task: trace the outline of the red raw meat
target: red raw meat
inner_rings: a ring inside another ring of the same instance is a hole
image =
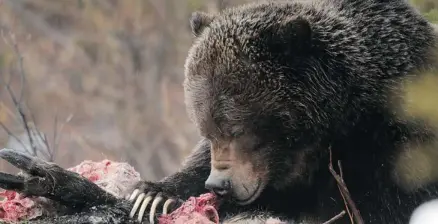
[[[191,197],[180,207],[174,211],[170,214],[166,215],[162,215],[159,219],[159,224],[219,224],[219,218],[217,210],[217,201],[215,195],[211,193],[201,194],[199,197]]]
[[[133,167],[128,164],[115,162],[107,160],[99,162],[85,161],[77,166],[67,169],[85,177],[99,186],[103,189],[111,193],[117,197],[122,197],[124,191],[128,186],[133,184],[140,180],[140,175],[135,171]],[[191,197],[180,207],[168,215],[164,215],[159,218],[159,224],[219,224],[219,219],[217,209],[217,201],[215,195],[211,193],[207,193],[196,197]],[[0,221],[9,222],[28,220],[41,216],[45,212],[44,208],[39,203],[37,198],[24,198],[19,194],[13,191],[4,190],[0,192],[0,198],[4,198],[0,202]]]

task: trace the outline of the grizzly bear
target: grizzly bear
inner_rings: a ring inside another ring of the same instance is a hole
[[[264,213],[290,221],[301,222],[312,219],[317,223],[325,222],[346,208],[336,181],[328,168],[329,160],[341,161],[341,170],[335,162],[336,171],[342,174],[352,199],[355,203],[365,223],[381,224],[408,223],[411,214],[418,205],[438,196],[438,179],[424,173],[422,178],[413,178],[406,175],[406,170],[419,170],[420,163],[407,159],[406,153],[435,144],[437,136],[434,127],[424,120],[401,115],[402,85],[409,78],[420,76],[423,70],[433,66],[436,38],[432,26],[407,3],[401,0],[320,0],[316,1],[273,1],[254,3],[227,9],[217,14],[194,13],[190,20],[195,39],[186,59],[184,89],[188,115],[199,131],[201,140],[181,170],[157,182],[140,182],[130,200],[139,201],[131,214],[135,215],[141,203],[148,203],[158,194],[161,198],[181,200],[210,191],[214,192],[222,201],[219,211],[222,218],[243,214]],[[345,216],[337,223],[349,223],[349,216]]]

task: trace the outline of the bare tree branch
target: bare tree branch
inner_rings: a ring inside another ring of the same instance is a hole
[[[331,224],[333,223],[344,216],[346,212],[345,211],[344,209],[341,213],[340,211],[340,213],[329,220],[323,223],[324,224]]]
[[[29,127],[29,121],[23,109],[21,102],[24,89],[24,80],[23,76],[26,75],[23,73],[24,69],[22,66],[24,64],[20,63],[19,63],[19,68],[21,72],[19,73],[22,81],[22,85],[20,87],[20,95],[18,99],[8,83],[5,87],[21,119],[22,125],[23,125],[28,136],[29,136],[29,140],[32,152],[31,152],[33,156],[37,156],[37,149],[31,134],[31,131]],[[14,52],[19,61],[22,61],[22,57],[15,40],[15,36],[11,33],[9,33],[11,44],[14,50]],[[3,32],[1,32],[3,40],[4,39],[6,39]]]
[[[19,116],[18,122],[23,126],[30,146],[30,150],[26,143],[16,135],[4,124],[0,122],[0,127],[4,129],[9,136],[16,140],[19,144],[23,146],[23,149],[33,156],[38,156],[38,152],[49,161],[54,161],[54,155],[60,140],[60,135],[58,135],[58,127],[57,129],[58,121],[56,116],[55,119],[55,124],[53,145],[51,146],[49,143],[45,133],[40,130],[37,123],[34,115],[27,106],[26,99],[24,98],[26,81],[25,83],[26,74],[23,63],[23,57],[21,53],[17,42],[15,36],[12,32],[8,32],[9,36],[6,36],[4,31],[2,28],[1,33],[2,38],[6,45],[11,47],[18,61],[18,74],[20,78],[19,96],[12,90],[11,84],[13,79],[13,74],[10,75],[10,80],[4,82],[4,86]],[[61,126],[61,130],[63,129],[64,125],[70,121],[72,117],[71,114]]]
[[[346,207],[348,211],[348,207],[352,210],[353,216],[355,222],[351,222],[353,223],[360,224],[364,224],[364,222],[360,214],[360,213],[351,197],[351,196],[347,187],[342,177],[338,174],[336,172],[333,167],[332,158],[332,151],[330,147],[329,149],[329,155],[330,159],[329,164],[329,169],[332,175],[335,179],[336,180],[342,197],[346,203],[347,205]],[[343,175],[340,163],[338,163],[339,169],[340,169],[340,173]]]
[[[350,210],[347,203],[345,196],[342,194],[341,194],[348,216],[349,214],[350,222],[353,223],[354,223],[353,215]],[[342,162],[338,160],[338,166],[341,178],[343,179],[343,173],[341,163]],[[341,189],[339,185],[338,186],[339,191],[341,191]]]
[[[1,122],[0,121],[0,125],[3,129],[8,135],[9,136],[13,138],[22,145],[24,149],[28,150],[26,146],[21,140],[21,139],[16,136],[12,131],[8,129],[6,125],[5,125]]]
[[[23,64],[23,56],[22,56],[18,45],[14,35],[10,32],[10,37],[12,46],[15,54],[18,60],[18,65],[20,81],[21,81],[19,95],[17,100],[13,100],[14,104],[18,104],[19,113],[29,137],[30,144],[33,151],[36,156],[37,151],[36,146],[33,139],[32,130],[29,129],[28,124],[27,118],[22,110],[22,106],[21,103],[23,100],[25,81],[26,73]],[[44,155],[52,161],[53,157],[50,148],[51,148],[47,141],[47,138],[40,132],[33,113],[29,113],[31,117],[31,120],[37,131],[34,131],[38,136],[43,143],[47,150],[47,152],[44,150],[39,150],[47,155]],[[11,98],[14,98],[14,95],[10,89],[9,84],[7,87]]]
[[[70,114],[61,125],[59,129],[57,129],[57,121],[58,119],[56,114],[55,121],[54,138],[54,144],[52,150],[53,157],[56,152],[57,152],[59,144],[61,140],[64,127],[67,124],[71,121],[74,116],[73,114]],[[59,135],[57,134],[59,131]]]

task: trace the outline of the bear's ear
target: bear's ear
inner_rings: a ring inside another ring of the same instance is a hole
[[[312,34],[312,30],[310,25],[308,21],[303,18],[299,17],[294,19],[287,22],[284,28],[284,32],[288,33],[295,41],[298,41],[302,43],[305,42],[309,42],[311,38]]]
[[[193,12],[190,19],[190,24],[192,32],[197,38],[207,26],[209,26],[212,21],[214,17],[212,15],[202,12]]]
[[[274,32],[273,39],[273,43],[279,45],[278,47],[282,48],[282,51],[286,51],[288,53],[298,53],[305,50],[310,47],[312,35],[312,31],[311,27],[309,23],[306,19],[299,17],[295,17],[297,18],[290,19],[284,22],[280,23]]]

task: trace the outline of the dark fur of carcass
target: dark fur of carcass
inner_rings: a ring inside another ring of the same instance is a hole
[[[75,173],[62,168],[55,164],[46,162],[34,157],[9,149],[4,149],[0,151],[0,157],[23,171],[27,175],[13,175],[4,173],[0,173],[0,188],[15,191],[27,196],[37,196],[46,198],[53,201],[52,206],[56,204],[55,209],[50,216],[45,215],[34,220],[25,221],[31,224],[43,223],[66,224],[70,223],[81,224],[96,224],[101,223],[116,224],[127,223],[125,224],[136,223],[128,216],[133,204],[126,200],[117,198],[87,179]]]
[[[50,223],[59,224],[98,224],[102,223],[115,224],[125,224],[136,223],[128,217],[130,206],[123,202],[114,204],[101,205],[89,208],[85,208],[80,212],[75,213],[73,212],[69,214],[46,217],[28,221],[25,223],[36,224]],[[146,220],[144,223],[148,223]]]

